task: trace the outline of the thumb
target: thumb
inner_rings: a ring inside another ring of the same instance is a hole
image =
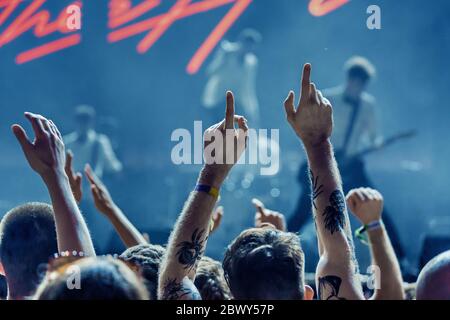
[[[33,145],[29,140],[27,135],[24,129],[19,125],[16,124],[12,126],[12,130],[14,134],[19,142],[22,148],[25,153],[28,153],[29,151],[33,146]]]

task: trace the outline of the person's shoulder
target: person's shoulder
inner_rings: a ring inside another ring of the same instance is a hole
[[[246,53],[245,60],[247,65],[254,66],[258,64],[258,59],[256,55],[252,53],[248,53],[247,55]]]
[[[363,92],[362,97],[362,99],[365,103],[372,104],[372,105],[375,104],[376,100],[374,96],[366,92]]]
[[[96,140],[99,142],[103,144],[104,143],[109,143],[110,141],[110,139],[104,134],[100,133],[96,133]]]
[[[362,101],[363,101],[363,105],[368,109],[373,109],[375,108],[376,100],[374,96],[364,91],[361,97]]]
[[[77,139],[78,136],[76,132],[73,132],[68,134],[64,136],[63,135],[63,140],[65,144],[70,144],[74,143]]]
[[[343,87],[339,86],[334,87],[328,88],[321,90],[324,97],[325,97],[330,100],[332,100],[338,97],[343,95],[344,90]]]
[[[233,53],[237,52],[239,48],[237,44],[227,40],[223,40],[220,45],[220,49],[225,53]]]
[[[322,90],[322,94],[326,97],[331,96],[335,97],[343,94],[344,92],[344,91],[343,87],[339,86],[336,87],[328,88]]]

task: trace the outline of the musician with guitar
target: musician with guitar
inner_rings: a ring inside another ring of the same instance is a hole
[[[322,91],[332,104],[334,111],[334,125],[332,142],[336,149],[336,157],[341,173],[345,193],[357,187],[373,187],[366,171],[363,156],[373,151],[378,150],[393,142],[410,135],[409,133],[400,135],[384,141],[377,131],[376,118],[376,111],[373,97],[364,91],[375,73],[375,68],[368,60],[362,57],[351,57],[344,66],[348,77],[345,85]],[[300,169],[298,179],[302,186],[302,193],[294,213],[288,221],[288,230],[294,232],[300,231],[303,240],[307,242],[308,234],[314,234],[313,229],[311,215],[311,195],[310,191],[311,181],[308,170],[308,166],[305,162]],[[406,258],[400,241],[398,233],[386,210],[383,214],[384,222],[399,260]],[[368,252],[363,252],[366,258],[358,256],[363,272],[370,263],[370,257]],[[357,222],[353,220],[352,229],[360,227]],[[310,261],[310,266],[315,266],[315,261]],[[308,270],[308,262],[305,270],[312,272],[315,270]],[[369,251],[356,249],[357,254],[361,251]],[[309,244],[306,243],[305,252]]]

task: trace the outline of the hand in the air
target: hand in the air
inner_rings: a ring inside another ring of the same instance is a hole
[[[115,204],[107,188],[103,183],[92,170],[88,163],[85,167],[85,173],[90,183],[92,195],[94,200],[94,204],[99,211],[107,216],[113,214],[115,208]]]
[[[255,206],[257,210],[255,214],[255,227],[260,228],[265,226],[263,225],[269,224],[273,225],[277,230],[283,231],[287,231],[285,219],[284,215],[282,213],[274,211],[267,209],[261,201],[257,199],[253,199],[252,202]]]
[[[224,210],[222,206],[220,206],[216,208],[212,216],[212,225],[210,233],[211,234],[213,233],[220,227],[224,212]]]
[[[32,169],[45,178],[52,176],[64,174],[65,158],[65,148],[61,134],[53,122],[40,115],[27,112],[26,111],[25,116],[30,122],[33,128],[35,138],[33,142],[30,141],[25,130],[20,125],[16,124],[12,125],[12,130],[20,144],[25,155]]]
[[[368,188],[358,188],[350,191],[347,195],[347,204],[351,212],[364,224],[368,224],[374,221],[380,220],[382,215],[383,205],[383,198],[381,194],[376,190]]]
[[[73,194],[77,203],[81,203],[80,202],[82,198],[82,174],[79,172],[75,173],[72,166],[73,154],[70,149],[66,154],[66,156],[65,171],[69,179],[70,186]]]
[[[232,167],[239,159],[245,150],[246,146],[248,126],[247,125],[247,121],[243,116],[235,115],[234,97],[232,92],[227,92],[226,99],[226,114],[225,119],[209,128],[205,131],[204,152],[206,167],[221,178],[222,180],[225,179]],[[236,121],[238,125],[237,131],[234,124]]]
[[[288,121],[296,133],[301,139],[306,148],[317,146],[328,140],[331,135],[333,126],[332,109],[330,102],[326,99],[310,80],[311,68],[311,64],[305,64],[303,71],[301,89],[301,96],[297,108],[294,105],[295,95],[293,91],[290,92],[284,104],[287,118]]]

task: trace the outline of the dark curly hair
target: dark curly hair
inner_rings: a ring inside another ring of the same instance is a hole
[[[156,300],[157,298],[158,278],[159,268],[165,254],[166,250],[165,248],[159,245],[147,244],[143,244],[141,245],[133,246],[124,251],[120,256],[121,259],[132,263],[139,266],[141,270],[142,277],[144,278],[144,283],[147,289],[151,299]]]
[[[223,267],[229,287],[234,298],[247,300],[252,299],[264,300],[269,299],[304,299],[304,257],[299,238],[296,234],[279,231],[272,228],[253,228],[244,231],[233,241],[226,251],[223,263]]]
[[[229,300],[231,296],[229,289],[224,277],[224,273],[221,263],[209,257],[203,257],[200,261],[197,269],[196,276],[194,283],[197,288],[198,289],[203,300]]]

